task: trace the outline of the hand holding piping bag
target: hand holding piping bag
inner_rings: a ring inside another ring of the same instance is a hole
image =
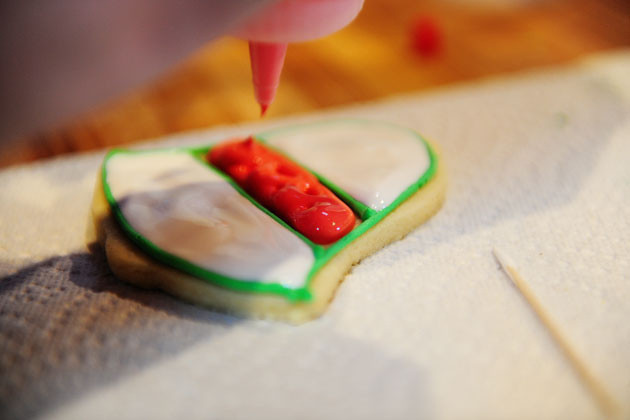
[[[3,117],[0,127],[0,144],[62,123],[134,87],[155,79],[207,42],[229,32],[252,42],[252,59],[257,96],[263,110],[271,104],[280,74],[287,43],[314,39],[331,33],[348,24],[360,10],[364,0],[178,0],[120,0],[113,2],[87,2],[80,0],[57,2],[38,0],[36,8],[29,2],[7,2],[2,11],[7,24],[0,27],[0,107]]]
[[[342,28],[351,22],[359,12],[363,4],[363,0],[281,0],[246,23],[236,32],[237,36],[248,40],[252,70],[255,97],[261,108],[261,115],[264,115],[274,98],[279,82],[288,43],[312,40],[332,33]]]

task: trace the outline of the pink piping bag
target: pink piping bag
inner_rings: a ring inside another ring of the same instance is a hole
[[[288,43],[312,40],[332,33],[342,28],[348,24],[357,16],[363,4],[363,0],[280,0],[248,21],[237,30],[235,35],[249,41],[249,47],[255,97],[261,108],[262,116],[273,101],[278,86]]]

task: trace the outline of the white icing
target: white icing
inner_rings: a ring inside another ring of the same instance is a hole
[[[356,199],[374,210],[382,210],[390,204],[407,188],[421,177],[430,166],[430,157],[424,144],[412,131],[384,123],[349,120],[318,124],[266,133],[261,136],[271,145],[282,151],[307,167],[317,172],[343,189]]]
[[[265,283],[276,283],[292,289],[304,287],[307,275],[314,262],[312,250],[299,238],[251,203],[215,172],[186,153],[169,151],[137,154],[116,154],[107,161],[107,180],[113,196],[118,203],[125,218],[134,229],[158,247],[208,270],[234,278]]]

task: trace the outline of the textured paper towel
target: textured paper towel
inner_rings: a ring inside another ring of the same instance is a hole
[[[55,160],[0,172],[0,417],[95,418],[415,418],[588,419],[601,417],[598,407],[543,327],[491,256],[495,245],[511,256],[531,287],[579,353],[629,415],[630,405],[630,84],[630,53],[620,53],[566,68],[534,73],[297,119],[275,121],[270,125],[332,117],[350,116],[390,121],[414,128],[442,145],[450,182],[446,206],[429,223],[364,261],[346,278],[328,312],[320,319],[300,327],[229,317],[192,306],[158,292],[140,290],[115,280],[102,259],[88,254],[82,242],[92,190],[102,153]],[[260,124],[187,134],[155,144],[201,144],[270,126]]]

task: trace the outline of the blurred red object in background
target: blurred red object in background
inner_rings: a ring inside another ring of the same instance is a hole
[[[423,57],[433,57],[439,55],[443,48],[443,34],[440,26],[436,19],[429,16],[419,16],[412,21],[410,33],[411,39],[411,44],[414,50]]]

